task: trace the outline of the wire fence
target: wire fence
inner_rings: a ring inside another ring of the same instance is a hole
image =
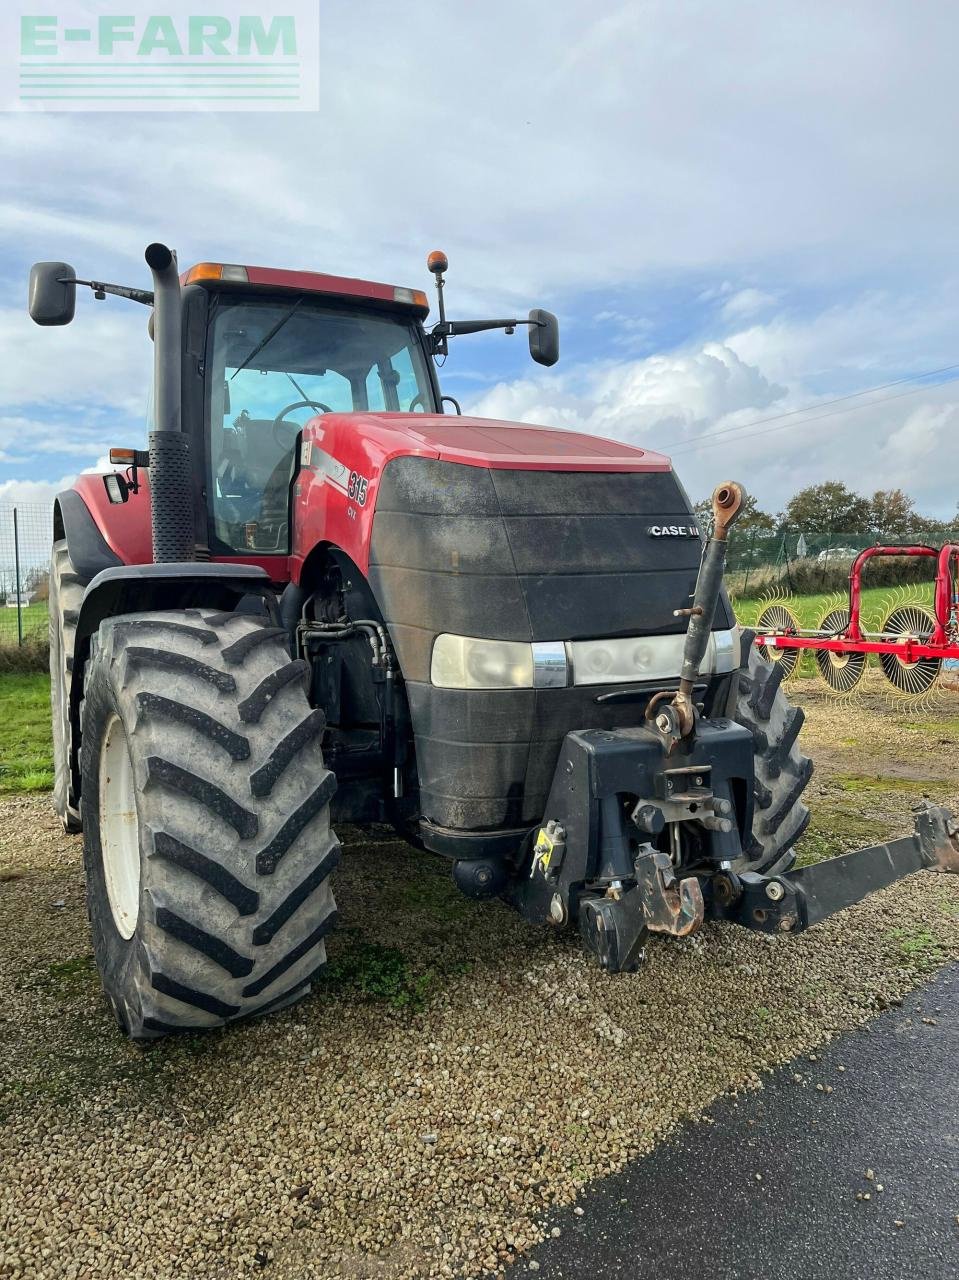
[[[49,562],[52,537],[52,510],[45,504],[0,504],[0,646],[24,645],[46,637],[48,629]]]
[[[732,594],[739,598],[754,598],[771,591],[785,590],[798,595],[815,594],[845,589],[851,565],[859,552],[878,541],[872,533],[861,531],[812,533],[790,528],[767,530],[754,528],[731,533],[727,564],[727,584]],[[932,579],[934,569],[928,560],[890,558],[870,562],[863,585],[898,586]],[[881,540],[893,545],[929,544],[928,532],[921,530],[913,533]],[[937,533],[934,543],[959,542],[958,526]]]

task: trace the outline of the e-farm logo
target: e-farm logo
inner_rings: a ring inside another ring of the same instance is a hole
[[[198,0],[168,0],[162,12],[150,5],[118,1],[116,5],[73,0],[58,3],[45,0],[19,0],[16,39],[6,44],[18,53],[14,94],[9,94],[8,109],[27,111],[310,111],[318,110],[318,0]]]

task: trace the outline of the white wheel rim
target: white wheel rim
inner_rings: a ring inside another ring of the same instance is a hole
[[[133,768],[122,723],[115,714],[108,723],[101,747],[99,789],[100,840],[106,889],[115,925],[124,939],[132,938],[139,914],[140,866],[139,834]]]

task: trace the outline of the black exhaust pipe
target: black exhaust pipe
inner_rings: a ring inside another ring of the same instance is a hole
[[[195,535],[193,505],[193,482],[189,437],[183,433],[181,413],[182,386],[181,377],[182,326],[181,293],[175,253],[163,244],[153,243],[145,250],[145,259],[152,272],[154,285],[154,428],[149,435],[149,455],[153,560],[157,563],[195,560]]]

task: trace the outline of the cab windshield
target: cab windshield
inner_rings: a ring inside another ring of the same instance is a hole
[[[323,412],[434,412],[436,408],[424,350],[416,326],[403,316],[315,302],[308,298],[234,302],[222,297],[217,301],[208,354],[208,370],[213,550],[222,554],[286,554],[289,550],[289,493],[298,433],[309,418]]]

